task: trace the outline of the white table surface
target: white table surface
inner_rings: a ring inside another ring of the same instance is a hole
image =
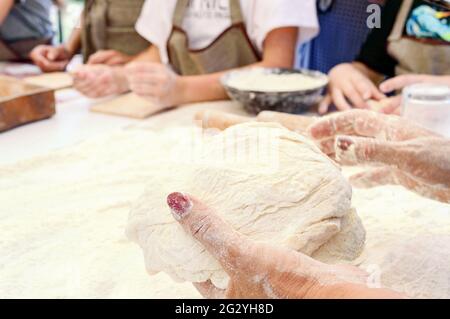
[[[140,121],[132,119],[89,112],[89,107],[95,102],[81,96],[73,90],[58,91],[56,96],[58,101],[57,106],[57,112],[55,116],[49,119],[25,125],[0,134],[0,164],[10,163],[25,159],[57,149],[75,144],[92,136],[125,127]]]
[[[187,105],[180,108],[157,114],[147,119],[142,120],[97,113],[92,112],[89,110],[92,105],[99,102],[84,97],[72,88],[56,92],[56,113],[52,118],[24,125],[5,132],[0,133],[0,164],[9,164],[43,154],[62,148],[71,146],[97,135],[115,131],[133,125],[148,129],[159,129],[174,126],[192,125],[195,113],[200,110],[211,109],[243,115],[248,115],[238,103],[227,101],[222,101]]]

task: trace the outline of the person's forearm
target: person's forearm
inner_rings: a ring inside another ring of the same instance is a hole
[[[182,104],[195,103],[210,101],[224,100],[228,98],[225,90],[220,82],[220,78],[223,73],[216,73],[214,74],[203,75],[195,76],[184,76],[180,77],[180,79],[182,90]]]
[[[132,60],[131,62],[148,62],[161,63],[161,58],[160,60],[159,52],[157,47],[153,45],[152,44],[149,48],[135,56]]]
[[[1,26],[11,10],[14,4],[14,0],[3,0],[1,1],[0,2],[0,26]]]
[[[264,44],[264,52],[262,61],[242,68],[258,67],[279,68],[292,68],[295,58],[295,53],[299,29],[294,27],[273,29],[266,37]],[[186,76],[181,78],[184,98],[182,104],[209,101],[223,100],[228,98],[225,90],[221,84],[219,79],[227,72],[220,72],[212,74],[195,76]]]
[[[196,103],[210,101],[215,101],[228,99],[228,96],[224,88],[220,82],[220,78],[227,72],[220,72],[211,74],[192,76],[182,76],[181,79],[182,83],[184,100],[188,103]],[[260,67],[266,67],[270,68],[274,67],[287,68],[293,65],[289,63],[279,63],[272,61],[262,61],[257,63],[243,67],[243,68]]]
[[[450,76],[446,75],[442,76],[424,75],[424,77],[425,77],[423,82],[428,82],[432,84],[440,84],[450,86]]]
[[[443,84],[450,86],[450,76],[442,76],[442,78],[440,80],[442,81],[442,85]]]
[[[406,299],[406,296],[397,292],[384,288],[370,288],[364,285],[360,284],[345,283],[321,288],[316,292],[312,292],[311,298],[330,299]]]
[[[80,50],[81,46],[81,39],[82,29],[78,27],[75,27],[72,32],[70,37],[68,41],[66,42],[65,47],[68,53],[72,56],[76,54]]]

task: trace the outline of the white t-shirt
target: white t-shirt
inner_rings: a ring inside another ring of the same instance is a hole
[[[269,32],[275,29],[283,27],[296,27],[300,29],[298,42],[305,42],[317,35],[319,28],[315,0],[240,0],[248,35],[256,48],[262,53],[264,40]],[[201,49],[206,47],[210,44],[225,30],[231,25],[229,0],[191,0],[185,15],[182,26],[189,36],[189,43],[190,49]],[[136,24],[136,29],[139,34],[159,48],[161,58],[163,63],[168,63],[167,42],[172,30],[172,22],[177,0],[147,0],[144,5],[139,19]]]

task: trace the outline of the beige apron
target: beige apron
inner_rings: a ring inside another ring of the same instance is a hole
[[[441,75],[446,75],[450,74],[450,45],[442,41],[427,39],[414,39],[403,35],[406,23],[410,12],[414,2],[413,0],[403,0],[402,6],[399,12],[393,29],[388,39],[388,53],[399,62],[396,68],[396,75],[411,73]]]
[[[135,55],[143,51],[149,47],[150,43],[140,36],[135,29],[135,24],[139,16],[145,0],[87,0],[83,16],[82,51],[85,61],[94,53],[99,50],[116,50],[129,55]]]
[[[177,73],[181,75],[191,75],[208,74],[245,66],[255,63],[261,60],[258,52],[252,44],[247,34],[239,0],[230,0],[230,10],[232,25],[221,34],[214,42],[204,49],[196,50],[192,50],[188,48],[189,41],[187,33],[182,28],[182,24],[185,12],[188,6],[189,0],[178,0],[173,19],[173,29],[168,41],[167,48],[170,64]]]

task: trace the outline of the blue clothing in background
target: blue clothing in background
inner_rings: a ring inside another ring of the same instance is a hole
[[[53,5],[52,0],[16,0],[16,3],[5,20],[0,26],[0,39],[6,42],[13,42],[22,40],[41,39],[50,38],[54,36],[54,32],[50,16],[50,11]]]
[[[299,64],[300,67],[319,71],[327,73],[337,64],[354,61],[367,37],[368,33],[372,30],[367,27],[367,19],[369,15],[367,9],[371,2],[364,0],[335,0],[330,10],[324,13],[319,12],[320,32],[319,36],[309,43],[301,47],[299,54],[300,59]]]
[[[422,5],[414,9],[407,23],[406,30],[408,35],[420,38],[428,38],[447,41],[445,42],[450,42],[450,13],[447,11],[439,11],[427,5]]]

